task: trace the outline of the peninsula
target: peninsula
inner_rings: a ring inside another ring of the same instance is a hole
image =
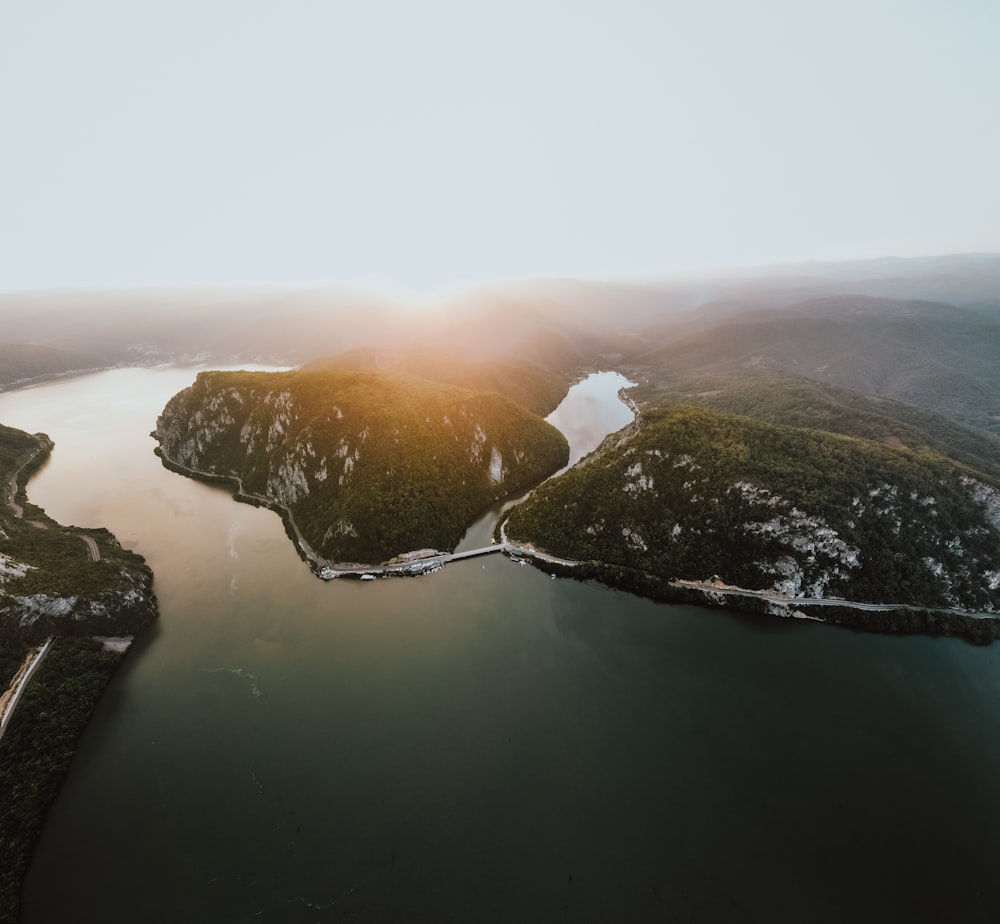
[[[498,499],[537,483],[566,463],[569,449],[562,434],[531,411],[496,391],[478,391],[401,372],[337,367],[336,363],[287,373],[201,373],[193,386],[172,398],[160,416],[155,433],[164,464],[192,477],[233,482],[241,500],[268,506],[280,512],[301,554],[318,570],[341,563],[378,564],[416,549],[452,549],[475,516]]]

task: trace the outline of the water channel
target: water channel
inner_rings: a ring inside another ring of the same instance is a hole
[[[25,891],[25,924],[86,920],[114,922],[539,921],[1000,921],[1000,645],[981,650],[960,641],[873,636],[816,624],[657,604],[591,584],[556,579],[498,556],[455,563],[423,579],[319,582],[297,556],[274,513],[233,502],[228,491],[176,476],[160,466],[149,433],[164,402],[195,377],[192,368],[118,369],[0,396],[0,422],[49,434],[57,443],[52,459],[29,485],[30,496],[60,522],[107,526],[153,566],[162,616],[156,629],[139,642],[99,705],[41,839]],[[592,406],[620,416],[593,429],[619,427],[630,418],[610,377],[582,391]]]

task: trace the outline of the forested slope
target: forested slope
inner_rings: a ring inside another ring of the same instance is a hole
[[[756,310],[698,324],[696,312],[686,327],[663,330],[630,357],[631,372],[645,381],[652,392],[702,380],[767,375],[791,376],[851,390],[861,395],[878,396],[943,415],[964,427],[987,432],[1000,441],[1000,326],[983,314],[947,304],[852,296],[808,300],[774,310]]]
[[[0,637],[32,643],[50,635],[131,634],[156,618],[156,605],[152,590],[152,573],[141,556],[121,547],[112,533],[102,529],[81,529],[56,523],[28,500],[23,490],[28,477],[45,459],[52,447],[47,438],[0,425],[0,478],[5,489],[4,503],[0,504]],[[95,541],[101,559],[94,562],[83,537]],[[8,491],[12,475],[17,480],[13,497]]]
[[[329,561],[378,563],[400,553],[425,547],[452,548],[476,514],[494,500],[532,484],[564,465],[569,455],[565,439],[556,429],[508,398],[404,375],[352,369],[317,369],[286,373],[201,373],[193,386],[171,399],[156,424],[161,452],[167,460],[209,475],[239,477],[244,491],[288,510],[312,550]]]
[[[646,411],[638,421],[608,439],[578,467],[542,486],[509,516],[508,537],[529,542],[560,556],[638,569],[666,578],[706,579],[718,574],[726,582],[749,588],[772,588],[794,595],[991,610],[1000,608],[1000,491],[930,451],[898,449],[809,429],[778,426],[753,419],[685,406],[672,406]]]

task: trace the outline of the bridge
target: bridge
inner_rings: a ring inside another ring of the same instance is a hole
[[[316,571],[324,580],[342,576],[370,579],[381,576],[413,576],[436,570],[451,562],[479,557],[491,554],[500,553],[535,558],[553,563],[571,566],[576,563],[504,541],[483,547],[450,553],[439,553],[392,564],[366,566],[362,565],[345,565],[325,564]]]
[[[510,551],[511,547],[506,543],[498,543],[488,546],[461,552],[455,552],[441,557],[442,563],[476,557],[498,552]]]

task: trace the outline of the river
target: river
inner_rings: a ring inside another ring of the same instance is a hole
[[[453,563],[434,575],[408,580],[319,582],[298,558],[275,513],[233,502],[228,491],[174,475],[159,465],[149,433],[165,400],[193,379],[192,368],[118,369],[0,395],[0,421],[54,438],[54,456],[29,485],[29,496],[60,522],[107,526],[154,567],[162,619],[130,656],[100,703],[39,843],[24,894],[25,924],[88,920],[103,922],[550,921],[1000,921],[1000,645],[982,650],[956,640],[881,637],[805,622],[656,604],[596,585],[556,579],[498,556]],[[619,382],[584,382],[584,398],[621,425],[631,418],[615,398]]]

